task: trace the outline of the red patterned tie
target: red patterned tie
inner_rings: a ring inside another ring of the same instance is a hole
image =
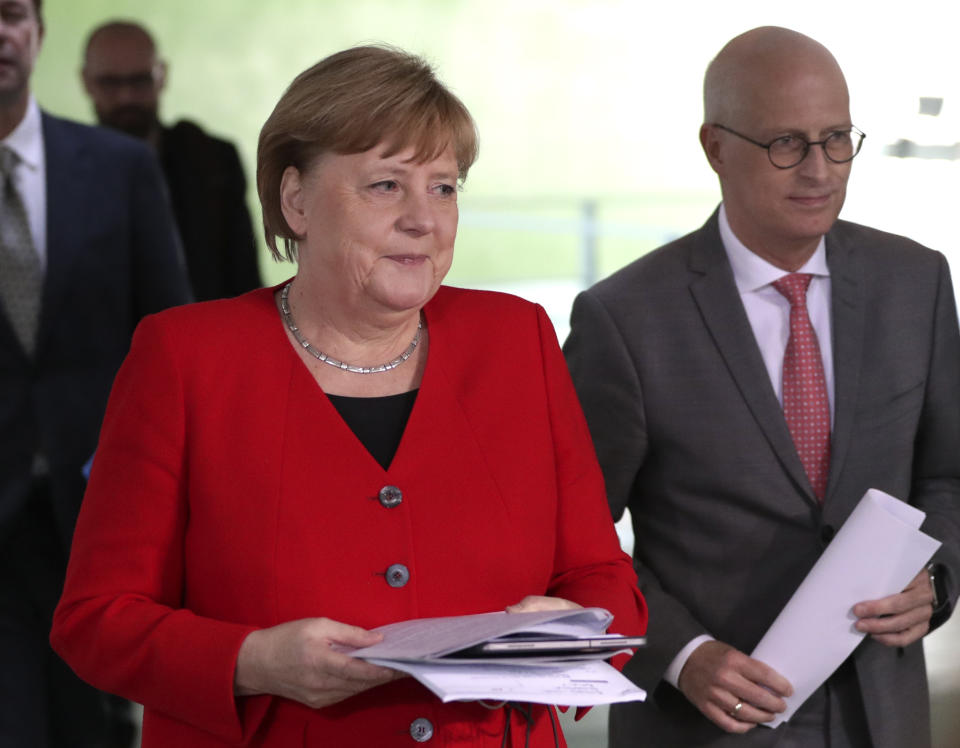
[[[783,362],[783,408],[786,421],[801,461],[819,500],[823,501],[828,479],[830,456],[830,416],[828,394],[818,339],[809,318],[806,303],[806,294],[812,275],[795,273],[783,277],[772,284],[790,302],[790,331]]]

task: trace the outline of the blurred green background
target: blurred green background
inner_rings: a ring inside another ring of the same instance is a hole
[[[611,236],[597,236],[596,272],[608,273],[678,228],[700,224],[717,199],[716,188],[696,149],[699,70],[710,57],[706,47],[692,65],[683,140],[689,145],[675,156],[684,170],[697,174],[692,191],[689,178],[657,180],[664,167],[658,137],[641,145],[637,137],[642,125],[675,128],[677,121],[659,106],[650,108],[646,102],[663,100],[665,82],[642,76],[626,62],[643,58],[634,49],[653,33],[630,3],[407,1],[358,0],[340,1],[277,0],[268,3],[232,0],[142,2],[138,0],[47,1],[45,12],[47,32],[33,87],[42,105],[56,113],[90,122],[93,117],[78,80],[84,38],[96,24],[115,17],[140,20],[152,30],[170,69],[161,114],[167,122],[186,116],[238,144],[252,182],[257,133],[286,84],[301,70],[327,54],[364,41],[387,41],[426,56],[471,109],[481,131],[481,155],[461,197],[463,217],[451,282],[474,285],[535,278],[575,278],[581,276],[584,202],[593,201],[596,219],[620,226]],[[264,257],[262,264],[268,281],[278,281],[291,271]],[[255,195],[251,188],[250,204],[259,220]],[[627,13],[623,24],[615,22],[617,13]],[[647,227],[632,237],[632,226]]]
[[[238,144],[252,182],[257,134],[283,89],[297,73],[325,55],[359,42],[386,41],[426,56],[471,109],[481,132],[481,154],[461,197],[461,228],[451,283],[502,287],[542,299],[561,328],[570,295],[580,286],[619,267],[650,248],[701,225],[720,197],[697,140],[702,71],[726,40],[745,29],[769,23],[789,26],[817,37],[835,52],[851,83],[854,122],[869,135],[854,169],[845,217],[908,234],[950,253],[957,240],[952,218],[958,178],[957,162],[899,159],[884,155],[885,146],[902,138],[939,143],[957,142],[958,51],[942,3],[924,2],[877,8],[851,4],[775,8],[758,0],[733,0],[711,14],[703,3],[654,4],[623,0],[224,0],[46,0],[47,34],[33,85],[40,103],[56,113],[91,122],[91,113],[79,82],[81,52],[86,36],[97,23],[116,17],[139,20],[151,28],[171,69],[161,111],[166,122],[186,116]],[[918,96],[942,96],[945,104],[938,118],[917,115]],[[277,282],[293,271],[264,256],[261,262],[268,282]],[[259,228],[259,212],[252,188],[249,201]]]

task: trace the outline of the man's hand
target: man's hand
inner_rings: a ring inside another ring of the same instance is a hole
[[[868,634],[881,643],[889,646],[904,647],[920,639],[929,631],[934,595],[927,572],[923,569],[902,592],[877,600],[860,602],[853,607],[853,613],[859,619],[855,625],[857,630]]]
[[[758,723],[772,721],[777,713],[785,711],[787,705],[782,698],[792,694],[792,685],[771,667],[719,641],[708,641],[697,647],[685,663],[678,680],[679,689],[705,716],[725,731],[733,733],[744,733],[754,728]]]

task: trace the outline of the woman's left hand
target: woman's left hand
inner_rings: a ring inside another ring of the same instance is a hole
[[[506,613],[517,613],[575,609],[583,607],[576,603],[562,598],[536,595],[530,595],[522,599],[519,603],[505,607]]]

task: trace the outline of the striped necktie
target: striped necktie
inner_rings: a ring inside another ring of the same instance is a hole
[[[19,156],[5,145],[0,145],[0,300],[15,333],[28,355],[34,355],[41,303],[43,276],[41,262],[34,246],[25,208],[14,179],[15,170],[19,160]]]

